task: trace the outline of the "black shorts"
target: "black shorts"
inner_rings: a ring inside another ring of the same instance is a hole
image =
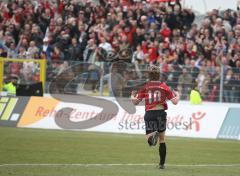
[[[167,113],[163,110],[149,110],[151,111],[146,111],[144,118],[146,130],[146,134],[149,134],[155,131],[162,132],[166,131],[166,129]]]

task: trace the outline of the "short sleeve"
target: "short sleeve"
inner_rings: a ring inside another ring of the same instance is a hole
[[[168,100],[170,100],[175,98],[175,95],[173,91],[166,85],[165,84],[166,96]]]
[[[167,93],[167,99],[170,100],[175,98],[175,95],[170,89]]]

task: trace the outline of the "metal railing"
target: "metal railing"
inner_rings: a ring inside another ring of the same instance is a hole
[[[64,92],[80,94],[81,93],[90,95],[113,96],[112,86],[120,91],[116,94],[119,96],[130,96],[130,92],[137,89],[147,81],[147,65],[141,65],[123,62],[117,62],[113,63],[107,62],[100,62],[93,64],[70,61],[66,61],[62,63],[54,64],[54,69],[50,67],[51,63],[48,63],[46,76],[48,84],[64,71],[65,73],[66,79],[57,84],[65,84]],[[176,89],[180,91],[182,100],[188,100],[191,89],[198,89],[204,101],[223,102],[227,102],[240,103],[240,69],[227,67],[198,67],[178,65],[159,65],[161,72],[161,80],[166,82],[172,89]],[[116,83],[110,85],[110,78],[114,67],[117,75]],[[68,84],[65,83],[69,80]]]

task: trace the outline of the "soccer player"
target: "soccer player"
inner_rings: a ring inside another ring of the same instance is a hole
[[[166,128],[166,121],[167,113],[164,111],[168,109],[166,101],[169,100],[175,105],[177,105],[179,98],[179,93],[176,91],[172,91],[164,82],[160,82],[160,72],[158,67],[154,66],[150,66],[148,77],[149,75],[149,80],[141,89],[137,91],[133,91],[131,95],[131,99],[134,105],[138,105],[145,98],[145,113],[144,118],[146,129],[146,133],[147,139],[149,146],[155,146],[159,140],[159,156],[160,158],[159,169],[164,169],[166,154],[165,134]]]

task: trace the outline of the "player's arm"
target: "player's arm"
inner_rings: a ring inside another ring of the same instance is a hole
[[[132,91],[131,94],[131,100],[134,105],[138,105],[141,101],[142,100],[138,98],[137,93],[136,91]]]
[[[180,97],[180,95],[178,91],[173,91],[173,92],[175,96],[171,99],[169,100],[175,105],[177,105],[179,101]]]
[[[165,86],[166,90],[165,88],[167,95],[167,99],[171,101],[174,105],[177,105],[179,101],[180,97],[180,95],[178,91],[171,90],[166,84]]]

